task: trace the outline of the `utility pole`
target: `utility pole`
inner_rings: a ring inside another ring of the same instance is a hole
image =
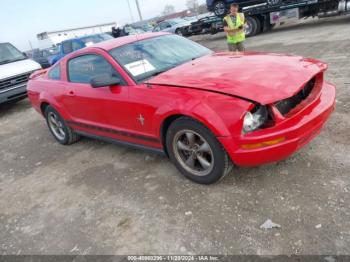
[[[31,42],[32,41],[28,40],[29,44],[31,50],[33,51],[33,47]]]
[[[130,0],[127,0],[129,11],[132,22],[134,22],[134,18],[132,12],[132,10],[130,4]]]
[[[140,8],[138,0],[135,0],[138,12],[140,21],[144,21],[143,20]]]

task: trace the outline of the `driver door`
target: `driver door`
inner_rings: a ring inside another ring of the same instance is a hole
[[[97,54],[86,54],[70,59],[67,63],[67,80],[69,83],[65,91],[65,95],[62,102],[70,115],[75,128],[83,129],[83,131],[100,135],[109,135],[114,130],[127,129],[129,125],[127,105],[128,101],[128,95],[129,89],[124,80],[116,70],[106,59],[103,55]],[[109,86],[93,88],[90,83],[92,78],[108,74],[120,78],[120,85],[114,86]]]
[[[161,32],[162,31],[167,32],[171,32],[172,27],[170,23],[168,22],[162,22],[160,25]]]

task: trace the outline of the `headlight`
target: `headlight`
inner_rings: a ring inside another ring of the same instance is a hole
[[[247,113],[244,118],[243,127],[243,131],[244,133],[248,133],[256,130],[263,126],[267,121],[268,119],[268,110],[266,106],[256,106],[252,111]]]

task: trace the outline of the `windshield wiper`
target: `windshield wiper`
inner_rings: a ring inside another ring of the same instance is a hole
[[[169,70],[160,70],[162,71],[158,71],[150,75],[149,78],[154,77],[167,71]]]
[[[141,80],[139,81],[144,81],[149,80],[149,79],[159,75],[169,70],[160,70],[162,71],[157,71],[152,74]]]
[[[6,64],[14,61],[9,59],[8,59],[6,60],[0,61],[0,64]]]
[[[28,59],[26,58],[20,58],[18,59],[8,59],[1,61],[0,60],[0,65],[3,64],[11,63],[14,62]]]

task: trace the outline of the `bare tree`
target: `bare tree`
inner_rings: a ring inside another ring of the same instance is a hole
[[[186,4],[187,8],[196,12],[197,14],[198,10],[199,5],[198,0],[187,0]]]
[[[172,5],[169,4],[165,6],[163,11],[162,14],[163,15],[168,15],[174,13],[175,13],[175,7]]]

